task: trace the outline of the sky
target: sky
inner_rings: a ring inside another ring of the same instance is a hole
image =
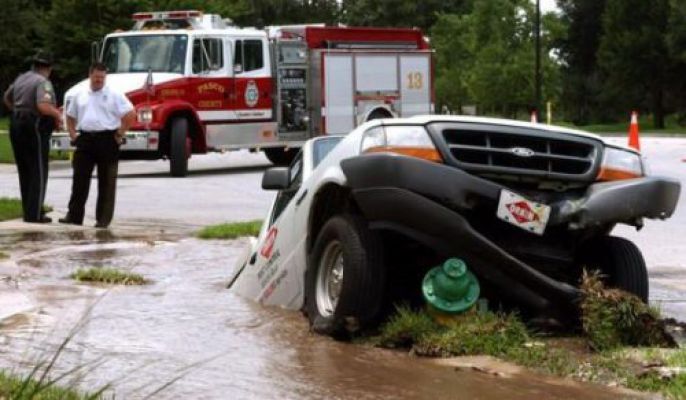
[[[557,7],[555,3],[555,0],[541,0],[541,11],[544,13],[550,11],[556,11]]]

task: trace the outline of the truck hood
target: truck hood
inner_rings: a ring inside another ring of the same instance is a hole
[[[126,94],[134,90],[141,89],[144,85],[148,75],[147,71],[142,73],[116,73],[108,74],[106,80],[106,84],[112,89],[120,92]],[[182,74],[166,73],[153,73],[153,83],[158,84],[181,78],[184,76]],[[65,103],[67,98],[73,97],[77,93],[88,88],[89,80],[86,79],[71,87],[64,95]]]

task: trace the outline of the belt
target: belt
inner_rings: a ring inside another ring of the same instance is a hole
[[[101,130],[95,131],[79,130],[80,135],[110,135],[114,134],[118,131],[116,129],[114,130]]]
[[[15,110],[13,112],[13,116],[16,118],[37,117],[38,116],[35,112],[28,110]]]

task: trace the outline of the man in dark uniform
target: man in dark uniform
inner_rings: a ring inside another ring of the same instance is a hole
[[[119,147],[126,132],[135,121],[136,115],[132,104],[125,95],[106,85],[106,66],[101,63],[94,63],[89,70],[89,87],[77,93],[66,106],[67,127],[72,141],[76,148],[73,161],[73,182],[68,214],[59,220],[60,223],[82,225],[93,169],[97,164],[98,194],[96,209],[96,228],[107,228],[112,220],[115,203],[116,182],[118,167]]]
[[[43,214],[43,205],[47,183],[48,171],[49,142],[53,129],[61,125],[61,114],[56,105],[56,98],[53,87],[49,79],[52,69],[52,56],[45,52],[39,51],[32,59],[33,66],[31,70],[20,75],[6,91],[3,98],[5,104],[12,112],[10,120],[10,138],[18,171],[24,221],[36,223],[48,223],[52,220]]]

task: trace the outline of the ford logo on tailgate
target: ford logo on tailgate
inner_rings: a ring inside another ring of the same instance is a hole
[[[517,156],[522,157],[528,158],[534,156],[534,151],[528,148],[520,147],[514,147],[510,149],[510,152]]]

